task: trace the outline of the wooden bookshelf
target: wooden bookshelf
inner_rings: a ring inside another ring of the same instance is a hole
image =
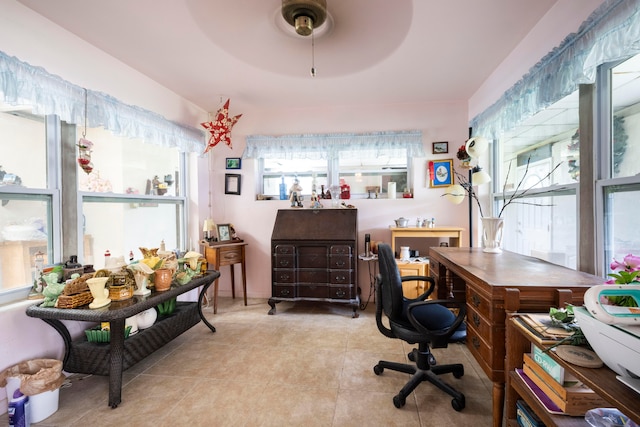
[[[507,374],[506,401],[506,410],[507,426],[512,427],[518,426],[516,419],[516,402],[519,398],[524,400],[548,427],[554,426],[567,427],[590,427],[583,417],[575,417],[551,414],[543,407],[516,373],[514,369],[523,367],[523,354],[530,352],[533,339],[515,318],[518,314],[508,315],[506,327],[506,340],[507,344],[505,369]],[[616,373],[605,366],[597,369],[583,368],[569,363],[556,356],[554,352],[549,352],[552,358],[578,379],[611,404],[635,422],[640,424],[640,395],[616,379]],[[543,349],[548,347],[538,344]]]

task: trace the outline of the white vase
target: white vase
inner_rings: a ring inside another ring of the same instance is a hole
[[[503,227],[504,223],[503,218],[495,217],[484,217],[481,218],[483,229],[482,241],[483,247],[483,251],[489,253],[501,253],[502,251],[501,247]]]

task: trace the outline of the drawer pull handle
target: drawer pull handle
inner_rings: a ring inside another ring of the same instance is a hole
[[[288,296],[290,294],[290,290],[288,289],[283,289],[282,291],[281,289],[280,295],[283,296]]]
[[[287,274],[282,274],[280,277],[281,281],[286,281],[290,279],[290,276]]]
[[[343,260],[338,260],[340,261],[336,261],[336,263],[335,263],[337,267],[342,267],[346,265],[345,261]]]
[[[480,305],[481,301],[477,294],[473,294],[471,299],[474,306],[477,307]]]
[[[340,290],[336,291],[336,296],[339,297],[344,297],[346,294],[347,293],[343,290]]]
[[[473,317],[473,322],[476,327],[479,327],[481,321],[479,315],[476,313],[474,313],[472,317]]]
[[[289,266],[289,261],[287,260],[280,260],[280,265],[285,267],[288,266]]]
[[[478,350],[480,346],[480,342],[478,338],[474,336],[473,338],[472,336],[472,344],[475,349]]]
[[[473,324],[476,325],[476,329],[479,325],[480,327],[480,316],[478,316],[478,313],[473,313]]]
[[[338,282],[345,282],[346,280],[346,276],[336,276],[335,279]]]

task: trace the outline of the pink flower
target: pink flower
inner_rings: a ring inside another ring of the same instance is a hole
[[[618,270],[632,271],[636,271],[640,270],[640,256],[634,256],[633,254],[629,254],[623,258],[623,262],[619,262],[614,258],[612,263],[610,265],[611,270],[615,271]]]

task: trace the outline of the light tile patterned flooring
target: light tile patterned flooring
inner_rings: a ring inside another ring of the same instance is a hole
[[[277,304],[277,315],[269,316],[266,300],[252,299],[246,308],[241,299],[221,298],[216,316],[209,307],[204,313],[218,331],[213,334],[202,322],[124,373],[121,404],[115,410],[107,406],[108,382],[107,377],[72,375],[66,387],[61,388],[59,410],[37,426],[217,426],[423,426],[465,426],[482,427],[491,425],[491,383],[463,344],[457,344],[433,352],[441,363],[463,362],[466,373],[460,380],[446,374],[447,381],[466,395],[466,408],[458,413],[451,407],[451,398],[431,384],[423,383],[408,398],[403,409],[396,409],[391,399],[408,379],[409,375],[386,370],[380,377],[374,374],[373,367],[379,359],[405,361],[412,346],[383,336],[377,330],[372,302],[356,319],[351,317],[352,310],[344,305],[303,302]],[[0,415],[0,424],[8,425],[8,414]]]

